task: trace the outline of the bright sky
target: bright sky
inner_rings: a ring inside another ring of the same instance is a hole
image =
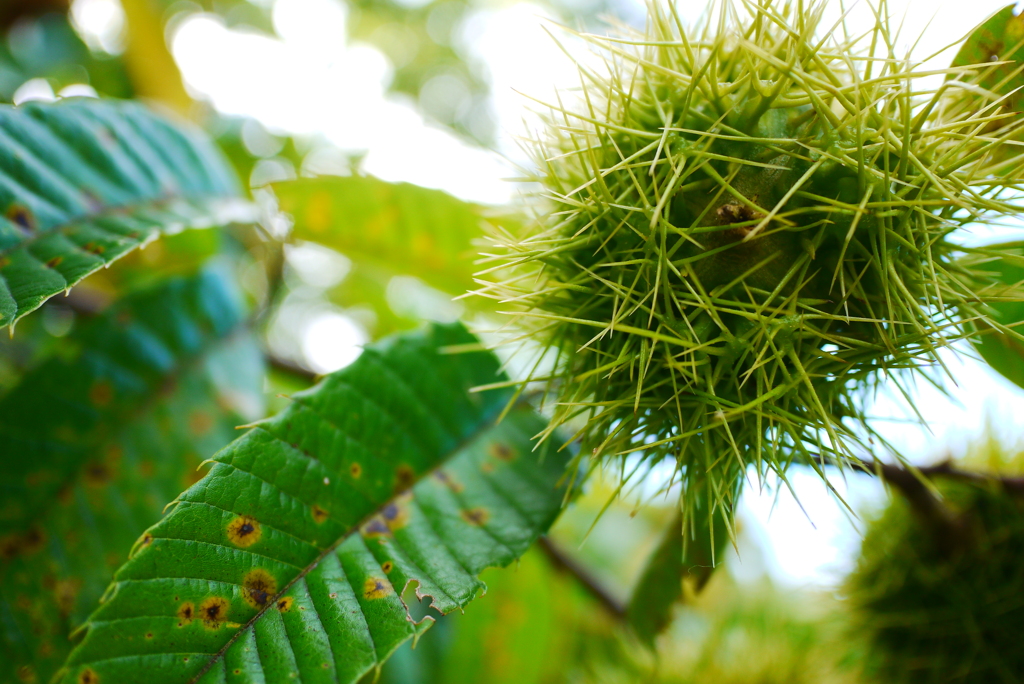
[[[273,18],[279,39],[226,28],[216,15],[194,15],[173,28],[172,49],[191,91],[225,113],[255,117],[273,131],[300,134],[320,134],[343,149],[367,152],[363,169],[381,178],[441,188],[461,197],[487,203],[503,203],[513,196],[515,186],[501,179],[515,174],[498,156],[463,143],[447,132],[426,123],[409,102],[384,94],[392,70],[386,58],[372,46],[345,44],[346,9],[338,0],[264,0],[273,4]],[[513,137],[521,132],[526,93],[544,98],[555,87],[572,87],[578,83],[575,69],[543,29],[544,10],[534,4],[507,2],[476,11],[461,33],[460,48],[487,64],[501,133],[500,152],[521,163]],[[752,528],[760,528],[774,550],[773,575],[786,582],[830,584],[848,565],[857,543],[851,525],[816,477],[797,473],[791,480],[813,525],[788,492],[778,496],[748,494],[743,514]],[[1021,434],[1016,417],[1024,403],[1024,393],[979,363],[949,357],[959,404],[923,387],[914,393],[918,407],[931,423],[931,434],[916,426],[893,423],[883,428],[887,437],[918,460],[933,460],[951,448],[955,453],[982,430],[986,417],[1007,441],[1016,441]],[[991,13],[1007,4],[1007,0],[979,0],[936,3],[929,0],[888,0],[893,17],[905,16],[901,45],[904,50],[920,35],[914,55],[922,58],[952,43]],[[353,360],[364,340],[358,327],[339,312],[327,310],[309,318],[301,345],[317,370],[329,371]],[[75,0],[73,15],[92,43],[100,47],[116,46],[121,15],[116,0]],[[856,478],[844,492],[852,505],[879,503],[880,488],[867,478]],[[875,406],[876,415],[892,418],[904,415],[904,400],[883,395]],[[849,26],[867,28],[872,18],[863,1],[850,13]],[[641,15],[640,0],[620,0],[623,14]],[[680,0],[684,14],[697,15],[702,3]],[[938,57],[935,66],[946,66],[952,54]],[[839,16],[839,2],[829,2],[829,10]]]

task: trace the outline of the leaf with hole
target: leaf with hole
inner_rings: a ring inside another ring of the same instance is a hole
[[[406,603],[412,591],[443,614],[463,607],[485,589],[476,575],[486,567],[511,563],[552,523],[566,494],[560,485],[569,454],[548,449],[533,451],[531,438],[545,423],[529,409],[516,408],[499,425],[493,423],[510,398],[508,392],[471,393],[470,388],[496,380],[499,363],[490,353],[465,350],[479,343],[460,326],[453,324],[395,337],[367,348],[354,364],[328,376],[312,389],[296,394],[285,412],[263,421],[215,456],[211,472],[179,497],[172,512],[140,538],[130,560],[119,570],[102,604],[85,625],[84,637],[67,662],[62,682],[260,682],[264,681],[353,682],[379,666],[403,641],[424,631],[431,621],[412,621]]]

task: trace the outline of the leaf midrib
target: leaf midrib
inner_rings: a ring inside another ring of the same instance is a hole
[[[218,651],[210,655],[208,661],[187,684],[197,684],[218,661],[223,658],[233,644],[271,609],[275,608],[279,597],[285,595],[290,588],[309,574],[331,553],[335,552],[339,546],[379,514],[381,510],[402,494],[411,490],[440,467],[494,426],[494,418],[486,417],[472,433],[461,441],[432,468],[422,474],[412,485],[389,498],[353,525],[333,543],[328,546],[312,561],[287,583],[252,617],[240,628],[231,637]]]

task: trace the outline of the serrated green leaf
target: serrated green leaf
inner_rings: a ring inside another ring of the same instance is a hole
[[[0,324],[11,325],[58,292],[65,291],[89,274],[160,235],[188,228],[213,226],[254,219],[252,207],[239,198],[239,190],[229,167],[207,138],[197,132],[175,124],[135,103],[80,99],[51,104],[30,103],[19,107],[0,106]]]
[[[337,250],[354,259],[385,268],[392,273],[416,276],[431,286],[451,294],[460,295],[474,287],[473,274],[479,269],[475,262],[478,253],[472,242],[482,237],[483,208],[464,202],[444,192],[404,183],[388,183],[372,177],[352,176],[294,180],[273,185],[283,211],[291,214],[294,220],[293,237],[315,242]]]
[[[1010,4],[995,13],[975,28],[966,39],[952,62],[952,66],[957,67],[988,64],[1001,61],[1018,62],[1024,55],[1024,19],[1015,14],[1015,4]],[[999,93],[1008,93],[1019,87],[1024,80],[1024,76],[1013,73],[1019,66],[1012,63],[995,67],[987,67],[979,82],[982,86]],[[1003,83],[1004,77],[1016,75],[1016,81]]]
[[[515,410],[498,426],[492,423],[510,397],[507,392],[470,393],[469,388],[496,380],[499,363],[486,352],[448,353],[477,341],[457,324],[399,336],[368,347],[356,362],[298,395],[286,411],[263,422],[218,454],[208,475],[180,496],[173,511],[141,538],[131,559],[118,572],[105,601],[89,620],[83,640],[70,657],[61,682],[281,682],[297,678],[307,682],[353,682],[379,665],[400,644],[431,624],[411,621],[402,596],[411,585],[442,614],[463,607],[484,589],[476,575],[486,567],[511,563],[555,519],[565,492],[558,487],[569,454],[543,450],[532,452],[531,438],[545,423],[528,409]]]
[[[1000,10],[976,27],[966,39],[952,62],[952,67],[971,67],[977,76],[965,76],[961,73],[951,74],[948,78],[968,80],[990,92],[985,101],[978,103],[975,89],[962,91],[964,96],[976,100],[969,105],[980,109],[1003,97],[996,108],[988,108],[981,115],[986,117],[1002,113],[1002,117],[987,124],[985,132],[989,134],[1008,125],[1017,123],[1024,101],[1020,89],[1024,84],[1024,15],[1015,13],[1015,5],[1011,4]],[[1005,145],[989,153],[1001,158],[1019,155],[1019,148]],[[1020,139],[1020,131],[1012,134],[1012,139]]]
[[[637,636],[646,644],[653,646],[655,638],[670,624],[675,605],[684,598],[683,582],[688,580],[693,582],[694,591],[699,591],[706,583],[722,558],[729,537],[726,521],[729,516],[720,511],[712,513],[703,498],[701,504],[695,507],[696,513],[689,529],[683,529],[680,514],[674,516],[661,541],[649,559],[645,568],[633,591],[626,611],[627,621]]]
[[[197,478],[196,469],[202,458],[231,441],[241,416],[260,411],[262,399],[262,360],[253,336],[244,326],[244,310],[227,280],[214,270],[195,277],[171,281],[152,291],[128,297],[106,313],[73,332],[54,357],[27,375],[0,403],[0,449],[4,454],[4,476],[0,481],[0,682],[49,681],[70,652],[69,633],[89,615],[141,530],[160,519],[165,502]]]
[[[1009,243],[1004,245],[996,245],[977,251],[990,255],[1001,255],[997,258],[988,257],[983,267],[1000,283],[1005,284],[1007,292],[1001,298],[998,288],[989,295],[993,321],[1011,331],[1002,330],[980,322],[974,323],[981,333],[974,341],[974,345],[984,360],[994,369],[1019,386],[1024,388],[1024,313],[1024,304],[1017,295],[1019,289],[1024,283],[1024,243]]]

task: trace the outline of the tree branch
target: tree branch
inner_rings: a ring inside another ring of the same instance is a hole
[[[571,576],[617,621],[625,620],[626,612],[625,605],[607,591],[605,587],[592,576],[588,570],[558,547],[548,536],[541,536],[538,541],[539,546],[555,569]]]
[[[926,484],[925,480],[942,477],[975,484],[998,483],[1008,492],[1015,495],[1024,495],[1024,477],[1004,477],[956,469],[949,459],[937,465],[909,468],[873,460],[847,463],[854,470],[879,477],[892,486],[903,495],[922,522],[929,527],[938,546],[945,554],[951,555],[967,547],[970,541],[970,526],[965,514],[958,514],[945,505]],[[834,460],[818,456],[815,460],[818,464],[834,467],[841,465]]]
[[[818,456],[813,460],[820,465],[838,468],[848,466],[859,472],[881,477],[899,488],[899,484],[895,480],[904,481],[907,476],[918,479],[912,474],[916,473],[926,479],[944,477],[976,484],[999,483],[1009,492],[1016,494],[1024,494],[1024,477],[1016,476],[1002,476],[976,472],[956,468],[950,459],[934,465],[909,468],[870,460],[840,463],[833,459]]]

